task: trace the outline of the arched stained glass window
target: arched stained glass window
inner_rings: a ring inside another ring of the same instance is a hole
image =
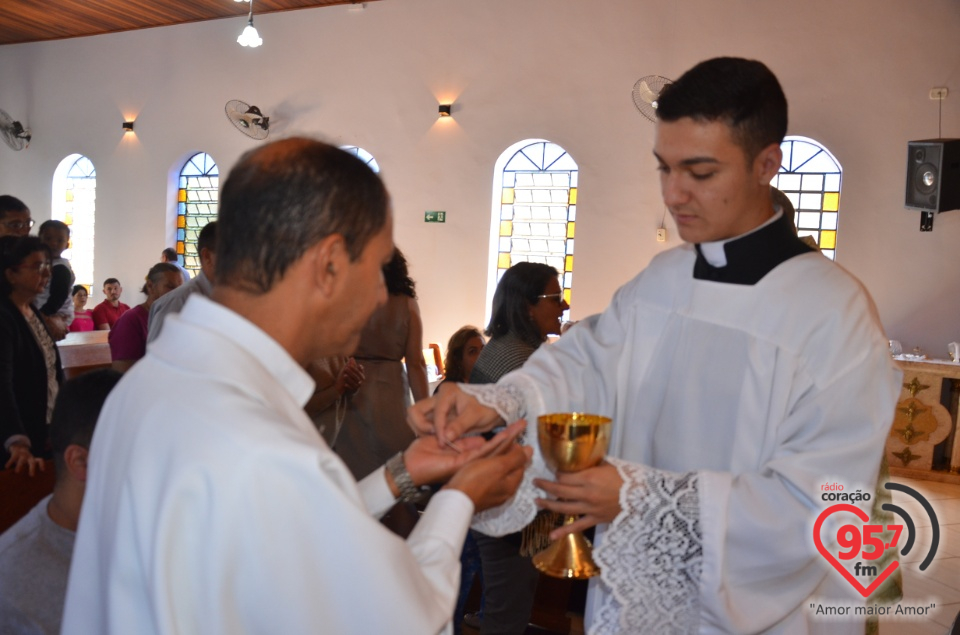
[[[379,173],[380,168],[376,160],[371,153],[362,148],[355,146],[348,145],[346,146],[341,146],[342,150],[349,152],[353,154],[366,163],[375,173]]]
[[[505,271],[513,264],[523,261],[537,262],[551,265],[562,274],[561,284],[566,302],[571,303],[578,178],[578,165],[561,146],[545,140],[528,140],[511,146],[500,156],[495,167],[492,233],[492,269],[495,273],[488,286],[488,295],[491,300],[496,286]]]
[[[785,193],[796,209],[795,221],[800,236],[811,236],[817,241],[822,253],[834,260],[837,246],[838,217],[842,175],[842,168],[832,154],[815,140],[799,136],[787,136],[781,145],[783,156],[781,168],[771,184]]]
[[[217,219],[219,174],[217,165],[210,155],[201,152],[191,157],[180,171],[178,191],[176,247],[179,263],[195,275],[201,270],[197,242],[200,230],[210,221]]]
[[[52,214],[53,219],[62,221],[70,227],[71,232],[69,245],[62,255],[69,261],[76,277],[76,282],[92,288],[94,284],[94,238],[96,195],[96,169],[90,159],[80,154],[74,154],[65,158],[59,165],[55,172],[53,181]]]

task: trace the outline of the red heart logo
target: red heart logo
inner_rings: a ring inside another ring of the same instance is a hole
[[[847,512],[855,514],[865,523],[869,522],[869,516],[858,507],[848,504],[836,504],[824,510],[817,519],[813,531],[814,541],[819,552],[865,598],[869,596],[890,574],[898,568],[899,562],[894,560],[880,573],[868,587],[864,587],[827,549],[822,543],[820,535],[822,526],[827,517],[838,512]]]

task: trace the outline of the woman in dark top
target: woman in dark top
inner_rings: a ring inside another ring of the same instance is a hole
[[[492,316],[485,333],[491,338],[479,355],[470,376],[470,383],[494,383],[507,373],[519,368],[550,335],[560,333],[562,313],[570,307],[564,300],[557,270],[545,264],[521,262],[508,269],[499,282],[493,299]],[[529,555],[521,555],[521,532],[500,538],[487,536],[479,532],[472,532],[479,547],[483,571],[484,605],[480,633],[524,633],[530,617],[538,575]]]
[[[50,275],[50,261],[48,248],[36,237],[0,237],[0,259],[3,274],[0,280],[0,440],[3,444],[3,459],[5,467],[20,470],[27,468],[32,475],[37,465],[51,456],[48,440],[48,423],[63,374],[58,351],[40,315],[32,303],[48,282]]]

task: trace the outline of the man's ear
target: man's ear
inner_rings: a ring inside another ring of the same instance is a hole
[[[773,178],[779,171],[782,161],[782,151],[779,143],[775,143],[767,146],[759,152],[754,161],[754,170],[758,179],[764,186],[768,186]]]
[[[337,284],[343,281],[346,267],[349,263],[349,254],[343,236],[339,234],[330,234],[313,247],[314,255],[313,264],[315,285],[328,296],[332,294],[336,288]]]
[[[64,462],[69,473],[74,480],[85,483],[87,476],[87,464],[88,450],[80,445],[70,444],[64,452]]]

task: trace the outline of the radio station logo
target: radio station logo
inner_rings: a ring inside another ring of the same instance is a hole
[[[889,559],[881,571],[879,562],[886,551],[899,549],[900,557],[909,554],[915,545],[916,531],[914,520],[906,510],[892,503],[884,503],[881,508],[899,517],[900,523],[874,524],[867,513],[851,503],[871,500],[871,494],[859,492],[847,493],[839,483],[822,485],[822,500],[829,502],[842,501],[825,508],[819,515],[813,527],[813,540],[820,554],[866,599],[900,566],[897,558]],[[888,482],[883,486],[888,490],[905,493],[917,501],[929,517],[931,525],[931,546],[918,568],[923,572],[932,563],[939,545],[940,530],[936,513],[925,497],[913,488],[899,483]],[[824,544],[821,530],[828,520],[830,524],[843,522],[830,545]]]

